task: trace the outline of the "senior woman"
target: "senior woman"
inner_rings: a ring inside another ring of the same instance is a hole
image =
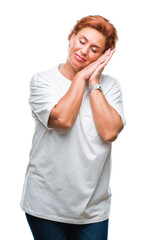
[[[21,203],[21,207],[25,211],[28,222],[35,240],[106,240],[108,233],[108,225],[111,197],[111,192],[109,187],[109,183],[111,166],[111,147],[112,143],[117,137],[125,123],[123,112],[122,94],[119,84],[115,78],[102,74],[103,70],[113,55],[117,39],[117,33],[115,27],[106,19],[97,15],[85,17],[78,21],[69,35],[69,48],[67,60],[64,64],[59,64],[52,69],[46,72],[37,73],[32,77],[30,85],[30,96],[29,101],[35,121],[35,132],[33,138],[29,162],[26,173]]]

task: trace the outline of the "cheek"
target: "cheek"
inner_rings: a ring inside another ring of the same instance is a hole
[[[72,52],[79,51],[77,50],[81,49],[81,45],[75,38],[70,44],[70,49]]]
[[[75,52],[79,49],[79,45],[74,41],[73,40],[70,44],[68,51],[68,54],[70,58],[73,57]]]
[[[91,54],[90,56],[89,54],[89,61],[92,62],[96,61],[99,57],[101,55],[95,55]]]
[[[89,56],[89,60],[92,62],[97,60],[102,54],[102,52],[99,52],[95,54],[91,52]]]

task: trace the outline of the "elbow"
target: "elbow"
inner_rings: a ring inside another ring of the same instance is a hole
[[[72,123],[71,118],[67,118],[69,117],[62,115],[64,114],[60,114],[60,112],[55,108],[57,107],[54,107],[51,112],[48,122],[48,127],[50,127],[58,129],[66,130],[71,128],[73,124]]]
[[[58,119],[58,126],[62,129],[67,130],[71,128],[72,126],[72,122],[70,120],[64,119]]]
[[[118,132],[114,132],[106,134],[103,138],[105,141],[110,143],[115,141],[116,140],[118,136]]]
[[[104,134],[103,139],[107,142],[113,142],[117,139],[118,135],[122,130],[123,128],[123,123],[121,123],[121,124],[118,128],[109,130]]]
[[[113,142],[117,139],[118,135],[114,135],[112,136],[108,136],[110,137],[106,138],[106,141],[111,143],[112,142]]]
[[[71,128],[72,126],[71,122],[66,122],[68,121],[64,122],[61,122],[60,125],[62,128],[62,129],[66,129],[66,130]]]
[[[71,116],[67,117],[69,116],[60,116],[58,119],[58,123],[62,129],[67,130],[71,128],[73,126],[74,122]]]

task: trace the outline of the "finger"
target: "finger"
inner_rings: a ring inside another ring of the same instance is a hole
[[[115,51],[116,50],[110,50],[110,54],[107,56],[106,57],[104,60],[105,61],[103,61],[99,64],[98,65],[95,71],[94,72],[94,76],[98,77],[97,76],[99,77],[103,71],[105,67],[108,63],[109,61],[112,57]]]
[[[102,69],[106,66],[108,62],[111,58],[113,54],[116,51],[114,50],[109,49],[95,61],[90,64],[84,68],[85,71],[85,68],[88,72],[88,77],[90,77],[90,75],[94,72],[103,71]]]
[[[111,59],[116,50],[117,49],[114,49],[110,52],[109,57]]]
[[[115,51],[116,50],[111,50],[110,54],[107,56],[106,56],[105,61],[102,62],[107,64],[112,57]]]
[[[97,66],[105,61],[111,54],[111,52],[114,50],[109,49],[96,60]]]
[[[115,51],[116,50],[112,50],[110,53],[110,55],[106,57],[104,61],[100,63],[100,66],[99,64],[96,71],[100,71],[99,72],[103,71],[104,67],[108,64],[109,61],[112,57]]]
[[[109,55],[110,57],[110,55],[112,51],[113,50],[109,49],[96,60],[86,67],[90,69],[91,67],[91,70],[93,66],[93,69],[99,67],[97,66],[104,62],[107,58]]]

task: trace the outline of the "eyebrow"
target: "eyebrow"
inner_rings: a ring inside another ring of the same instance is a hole
[[[94,45],[92,46],[100,49],[102,48],[96,45]],[[85,40],[89,41],[88,40],[84,35],[83,35],[80,36],[86,39]]]

